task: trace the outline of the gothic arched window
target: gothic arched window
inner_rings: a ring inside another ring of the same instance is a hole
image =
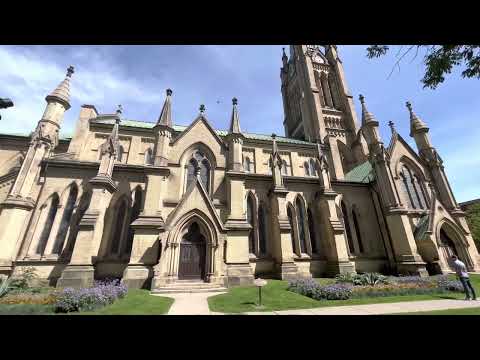
[[[195,178],[198,173],[199,179],[207,193],[210,193],[211,186],[210,185],[210,178],[211,166],[209,161],[201,151],[196,151],[188,163],[187,167],[186,178],[186,188],[188,189],[189,185]]]
[[[254,201],[251,194],[249,194],[247,198],[247,220],[251,228],[249,232],[249,253],[254,255],[255,251],[255,233],[257,229],[256,228],[254,219],[255,217],[255,210]]]
[[[154,161],[153,152],[151,148],[148,148],[145,152],[144,157],[144,161],[145,165],[153,165],[154,163]]]
[[[287,207],[287,215],[291,229],[290,232],[291,236],[292,248],[292,252],[294,253],[298,252],[297,251],[295,243],[295,237],[294,224],[292,210],[292,206],[289,204]]]
[[[111,239],[110,254],[119,254],[121,250],[120,245],[121,247],[124,232],[124,228],[126,217],[128,214],[128,203],[126,199],[122,199],[113,219],[114,221],[113,235]]]
[[[309,164],[309,171],[311,176],[317,176],[316,168],[315,163],[316,162],[312,159],[310,159]]]
[[[337,99],[337,91],[335,81],[332,74],[330,73],[329,72],[328,79],[328,85],[330,93],[330,96],[332,100],[332,107],[336,109],[339,109],[339,105]]]
[[[299,236],[300,248],[301,253],[307,253],[306,237],[305,222],[305,210],[302,202],[299,197],[296,200],[296,210],[297,216],[298,232]]]
[[[252,173],[252,163],[249,157],[247,157],[249,156],[245,157],[244,162],[244,169],[245,171],[250,173],[251,171]]]
[[[309,162],[305,161],[304,164],[305,177],[306,176],[310,176],[310,169]]]
[[[267,250],[266,242],[267,240],[266,224],[266,220],[265,211],[263,205],[260,205],[258,209],[258,216],[259,238],[259,251],[261,255],[266,254]]]
[[[363,241],[361,235],[358,218],[357,217],[357,213],[355,209],[353,209],[352,212],[352,216],[354,224],[354,226],[357,238],[357,242],[359,247],[360,254],[364,252]]]
[[[403,164],[400,173],[401,185],[402,193],[404,194],[404,198],[407,200],[407,204],[409,208],[418,209],[422,209],[426,208],[427,204],[424,190],[420,180],[419,176],[414,173],[410,168]]]
[[[125,151],[123,146],[121,144],[118,148],[118,152],[117,159],[118,162],[122,162],[124,159],[124,153]]]
[[[47,215],[42,232],[40,236],[38,244],[36,250],[36,254],[44,255],[43,254],[49,238],[50,234],[57,212],[59,204],[59,199],[58,194],[54,194],[49,202],[49,206]]]
[[[282,164],[281,171],[282,175],[288,176],[288,166],[286,160],[282,160]]]
[[[139,217],[141,209],[142,201],[142,189],[138,186],[135,190],[133,196],[133,204],[131,210],[131,212],[128,223],[128,234],[126,244],[125,253],[129,255],[131,252],[133,243],[134,233],[133,229],[130,225]]]
[[[68,229],[70,226],[71,220],[75,206],[76,201],[78,193],[77,185],[73,185],[70,190],[61,221],[59,227],[55,241],[52,251],[53,254],[60,254],[64,244]]]
[[[349,214],[343,201],[341,201],[341,206],[342,216],[347,238],[348,246],[350,254],[353,254],[355,251],[350,226],[348,215]]]
[[[311,211],[309,207],[307,211],[308,219],[308,224],[310,236],[310,238],[312,253],[317,253],[317,240],[315,228],[315,222]]]

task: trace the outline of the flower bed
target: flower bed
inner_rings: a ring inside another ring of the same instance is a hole
[[[297,279],[289,282],[288,290],[318,300],[347,300],[351,298],[379,297],[386,296],[413,295],[422,294],[437,294],[451,292],[463,292],[463,287],[459,281],[449,280],[447,276],[435,276],[423,278],[417,276],[399,277],[386,277],[379,274],[372,273],[359,275],[354,274],[338,276],[335,284],[325,285],[322,286],[312,279]]]
[[[64,313],[80,311],[91,311],[104,306],[111,304],[116,300],[125,296],[127,292],[127,287],[118,280],[111,281],[97,281],[93,287],[80,289],[66,288],[58,294],[55,304],[55,311]]]

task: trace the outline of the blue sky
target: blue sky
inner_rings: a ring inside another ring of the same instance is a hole
[[[206,116],[217,129],[226,129],[230,118],[232,97],[238,97],[242,131],[283,135],[283,112],[280,88],[281,45],[269,46],[221,46],[173,46],[0,46],[0,97],[10,97],[14,102],[16,107],[1,111],[0,133],[28,133],[33,130],[45,107],[44,97],[63,80],[68,65],[74,65],[76,70],[72,79],[71,98],[72,107],[66,114],[61,133],[66,136],[72,134],[81,104],[94,104],[100,113],[114,113],[117,104],[122,104],[125,118],[152,122],[158,118],[167,88],[173,89],[173,117],[176,124],[187,125],[197,116],[199,104],[206,104]],[[339,53],[344,65],[347,81],[360,116],[358,94],[364,94],[369,109],[381,123],[381,133],[386,144],[391,139],[387,121],[394,121],[398,131],[413,147],[415,142],[409,136],[409,120],[405,102],[410,99],[416,113],[429,125],[432,140],[444,161],[447,173],[458,201],[465,201],[480,197],[480,157],[479,153],[480,80],[461,78],[460,71],[454,71],[437,90],[423,89],[420,81],[423,75],[422,55],[403,58],[400,70],[396,69],[388,79],[395,62],[396,49],[392,49],[390,56],[373,60],[366,59],[366,46],[339,46]]]

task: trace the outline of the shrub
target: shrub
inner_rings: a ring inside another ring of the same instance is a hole
[[[352,286],[347,284],[334,284],[330,285],[320,286],[318,290],[313,294],[313,298],[317,300],[323,300],[321,299],[332,300],[347,300],[351,297],[352,293]]]
[[[359,275],[357,281],[358,285],[369,286],[375,286],[379,284],[385,284],[388,282],[387,277],[378,273],[364,273],[366,274]]]
[[[348,284],[333,284],[321,286],[315,280],[311,279],[296,279],[289,282],[288,290],[294,292],[298,293],[302,295],[307,296],[316,300],[346,300],[350,298],[352,291],[352,286]]]
[[[31,283],[39,277],[36,273],[36,269],[33,267],[27,267],[22,269],[21,269],[20,273],[17,274],[11,277],[11,285],[10,285],[12,289],[18,289],[23,290],[28,288],[33,284]]]
[[[53,293],[48,293],[38,294],[25,292],[23,293],[9,294],[0,299],[0,304],[15,304],[48,305],[53,305],[56,301],[56,295]]]
[[[347,283],[354,284],[355,282],[358,277],[358,275],[354,273],[344,273],[342,274],[337,274],[335,277],[336,284],[337,283]]]
[[[56,313],[58,312],[90,311],[112,303],[117,299],[125,296],[127,292],[127,288],[124,284],[120,284],[119,280],[107,281],[95,282],[94,287],[78,289],[66,288],[59,294],[55,306]]]
[[[312,279],[297,279],[289,281],[288,290],[294,292],[298,293],[305,296],[312,297],[313,297],[313,294],[320,285],[314,280]]]

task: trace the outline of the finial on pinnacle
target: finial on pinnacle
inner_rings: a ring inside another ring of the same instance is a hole
[[[70,77],[71,77],[74,72],[74,67],[71,65],[70,65],[67,70],[67,75],[65,76]]]
[[[365,103],[365,97],[363,95],[359,95],[359,99],[362,105],[363,104]]]
[[[201,114],[203,114],[204,113],[206,109],[204,104],[201,104],[199,109]]]
[[[391,129],[392,133],[396,132],[395,125],[393,121],[389,121],[388,124]]]
[[[411,115],[413,113],[413,109],[411,104],[408,100],[406,103],[406,107],[407,107]]]
[[[273,139],[275,140],[276,138],[276,134],[274,133],[273,132],[271,136],[272,138]]]
[[[235,96],[232,100],[232,104],[236,106],[237,104],[238,106],[238,100]]]
[[[123,109],[122,105],[118,104],[120,105],[117,105],[117,109],[116,112],[118,115],[122,114],[123,110]]]
[[[171,96],[173,92],[171,89],[167,89],[166,92],[167,96]]]
[[[282,48],[283,56],[286,56],[285,47]]]

